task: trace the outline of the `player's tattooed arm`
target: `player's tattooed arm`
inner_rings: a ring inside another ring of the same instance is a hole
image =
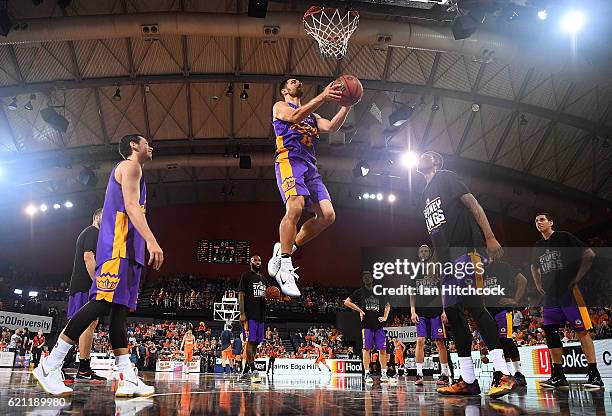
[[[485,213],[482,207],[471,193],[468,193],[461,196],[461,201],[471,212],[482,231],[486,240],[487,250],[491,258],[495,260],[501,258],[503,255],[503,249],[495,237]]]

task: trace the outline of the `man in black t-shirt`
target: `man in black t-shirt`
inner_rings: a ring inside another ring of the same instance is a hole
[[[594,344],[588,331],[592,328],[590,317],[579,287],[580,282],[589,270],[595,257],[595,252],[569,232],[553,231],[553,218],[548,212],[536,213],[535,224],[543,238],[536,242],[532,252],[531,271],[537,290],[544,296],[543,318],[545,336],[552,363],[551,378],[539,384],[549,388],[569,388],[563,371],[562,362],[563,347],[558,332],[559,326],[569,322],[580,342],[588,363],[588,379],[584,387],[595,389],[603,388],[603,383],[597,368]]]
[[[83,230],[77,238],[72,273],[70,283],[67,316],[68,321],[75,315],[77,311],[89,301],[89,294],[95,271],[96,262],[95,257],[102,211],[101,207],[93,213],[92,224]],[[76,376],[76,381],[89,382],[100,382],[107,380],[97,375],[90,367],[90,354],[92,346],[93,334],[99,321],[95,319],[81,335],[78,342],[79,360],[79,369]],[[67,368],[72,362],[74,358],[74,346],[64,359],[63,369]],[[73,381],[71,377],[64,372],[65,381]]]
[[[421,245],[418,250],[419,261],[423,266],[423,270],[410,281],[416,293],[410,296],[411,312],[411,320],[416,326],[417,337],[415,353],[417,374],[414,385],[423,385],[423,371],[425,340],[429,338],[435,342],[438,350],[441,367],[441,374],[437,381],[437,385],[445,385],[449,384],[450,371],[447,352],[444,340],[446,336],[444,325],[442,321],[442,304],[439,292],[439,279],[434,270],[427,270],[427,266],[430,265],[431,251],[428,245]]]
[[[498,260],[496,261],[491,261],[485,270],[484,287],[491,289],[501,288],[504,292],[505,296],[489,296],[486,300],[487,302],[486,307],[490,314],[494,317],[499,331],[498,335],[508,364],[508,370],[513,374],[519,386],[526,386],[526,380],[521,371],[520,355],[517,345],[513,339],[512,308],[518,306],[520,301],[524,294],[527,283],[527,279],[518,269],[503,261]]]
[[[468,327],[464,311],[468,311],[476,323],[490,352],[494,367],[493,380],[487,396],[493,398],[500,397],[509,393],[517,387],[514,379],[509,373],[497,333],[497,328],[494,320],[484,306],[484,298],[475,292],[482,290],[484,265],[487,261],[487,255],[495,260],[503,255],[503,251],[493,232],[483,209],[464,183],[460,180],[454,172],[443,170],[443,157],[435,152],[427,151],[420,156],[417,170],[426,179],[426,186],[423,192],[423,211],[426,225],[432,241],[435,253],[435,260],[442,265],[440,279],[443,295],[444,313],[453,332],[460,364],[461,380],[447,387],[437,388],[438,393],[449,395],[480,395],[480,388],[475,376],[474,365],[471,356],[472,337]]]
[[[259,383],[261,380],[254,364],[257,347],[264,339],[264,323],[266,304],[266,294],[267,282],[261,273],[261,258],[257,255],[253,255],[250,260],[250,270],[242,275],[239,286],[240,321],[243,327],[244,339],[247,341],[246,346],[246,359],[247,361],[243,370],[243,376],[250,377],[251,381]]]
[[[393,377],[387,377],[387,370],[386,337],[382,324],[387,321],[390,310],[390,304],[386,296],[375,295],[373,291],[373,277],[370,271],[364,271],[362,274],[363,286],[352,294],[345,300],[344,305],[360,314],[363,330],[363,361],[365,372],[365,379],[366,383],[374,383],[369,371],[370,363],[370,354],[375,351],[378,351],[379,360],[381,368],[381,382],[387,382],[394,383],[398,381]]]

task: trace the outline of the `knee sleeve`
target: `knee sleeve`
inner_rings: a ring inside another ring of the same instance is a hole
[[[486,308],[483,306],[481,307],[473,307],[467,309],[470,314],[476,323],[479,333],[481,334],[486,346],[489,350],[493,350],[502,348],[498,335],[498,330],[497,325]]]
[[[77,342],[80,336],[90,324],[96,320],[101,316],[105,316],[110,312],[112,304],[110,302],[94,300],[90,301],[79,310],[68,323],[64,331],[64,334],[73,341]]]
[[[128,346],[127,330],[126,321],[128,312],[128,308],[122,305],[113,304],[112,307],[110,319],[109,338],[112,348],[115,349],[127,348]]]
[[[545,333],[546,343],[549,349],[556,348],[562,348],[562,344],[561,340],[557,331],[559,326],[555,325],[545,325],[544,328]]]
[[[456,349],[459,357],[471,357],[471,341],[472,337],[469,331],[463,310],[455,306],[454,307],[450,307],[445,310],[450,326],[452,329],[455,340]]]
[[[501,343],[505,358],[514,360],[520,358],[520,354],[518,348],[515,343],[513,339],[509,338],[500,338],[500,343]]]

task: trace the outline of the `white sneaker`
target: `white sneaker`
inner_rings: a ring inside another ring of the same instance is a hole
[[[276,276],[280,270],[281,266],[281,245],[278,241],[274,246],[273,250],[273,254],[268,263],[268,274],[272,277],[276,277]]]
[[[365,378],[365,383],[368,384],[373,384],[374,382],[373,378],[372,378],[370,373],[366,373]]]
[[[72,392],[73,390],[64,384],[63,374],[61,370],[61,366],[56,368],[47,368],[46,366],[47,358],[43,358],[40,363],[32,372],[33,376],[37,380],[41,387],[46,393],[54,395],[64,395]]]
[[[254,371],[251,373],[250,380],[253,383],[261,383],[261,378],[258,372],[259,371]]]
[[[147,408],[152,406],[154,403],[153,399],[149,398],[141,398],[143,399],[130,400],[120,399],[115,401],[115,414],[122,416],[135,416],[143,410]]]
[[[147,385],[138,378],[136,382],[129,380],[123,379],[125,380],[120,381],[117,390],[115,394],[116,397],[124,397],[145,396],[149,396],[155,393],[155,387]]]
[[[280,287],[282,294],[292,297],[297,297],[301,296],[301,293],[295,281],[299,279],[299,277],[295,272],[297,268],[286,271],[281,269],[276,276],[276,280]]]
[[[386,373],[387,372],[383,372],[381,375],[380,380],[381,383],[387,383],[389,382],[389,378]]]
[[[397,384],[398,380],[396,376],[387,376],[388,378],[388,383],[391,384]]]

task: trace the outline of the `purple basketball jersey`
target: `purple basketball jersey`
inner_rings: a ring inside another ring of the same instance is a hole
[[[96,253],[96,266],[99,267],[108,260],[116,258],[124,258],[129,259],[141,265],[145,265],[145,242],[142,236],[137,232],[127,214],[123,197],[121,186],[115,178],[115,171],[119,163],[111,172],[106,191]],[[140,196],[139,203],[143,212],[146,212],[146,184],[143,176],[140,182]]]
[[[276,138],[276,153],[277,157],[282,154],[288,152],[290,158],[297,157],[302,157],[314,160],[316,148],[319,141],[319,132],[315,115],[311,113],[301,122],[297,124],[281,120],[275,119],[272,121]],[[292,108],[296,109],[300,107],[288,102]]]

